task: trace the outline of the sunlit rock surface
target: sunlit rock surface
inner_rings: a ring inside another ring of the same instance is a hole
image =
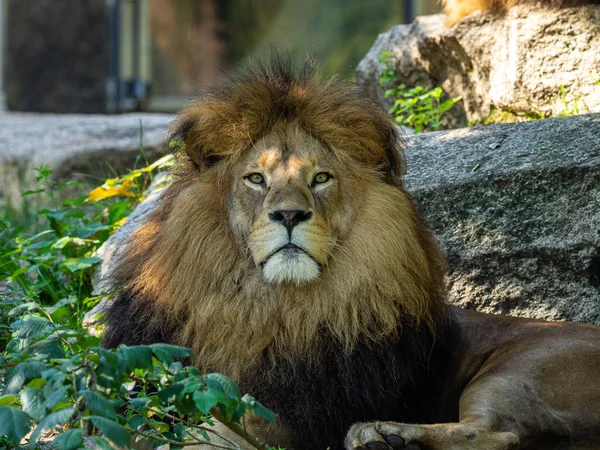
[[[411,25],[399,25],[380,35],[356,70],[356,80],[372,97],[389,106],[389,99],[385,99],[379,81],[382,68],[378,61],[382,52],[392,51],[399,82],[411,87],[418,85],[439,86],[451,97],[462,96],[463,101],[453,107],[446,117],[452,126],[464,126],[472,122],[515,115],[544,116],[571,113],[600,112],[600,5],[559,9],[538,8],[534,5],[521,5],[510,9],[506,17],[477,12],[459,22],[455,27],[447,29],[444,15],[418,17]]]

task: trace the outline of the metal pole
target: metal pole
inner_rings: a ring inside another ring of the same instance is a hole
[[[119,112],[121,100],[120,71],[120,51],[119,47],[120,13],[120,0],[107,0],[109,11],[109,71],[107,83],[107,112],[112,113]]]
[[[3,73],[4,51],[4,44],[5,23],[6,17],[4,0],[0,0],[0,111],[6,110],[6,98],[4,93],[3,80]]]
[[[409,24],[414,20],[414,0],[404,0],[404,23]]]

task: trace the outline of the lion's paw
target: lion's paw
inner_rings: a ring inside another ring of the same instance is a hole
[[[416,434],[414,433],[407,433],[408,430],[403,425],[391,422],[375,422],[371,423],[360,423],[353,425],[347,435],[345,444],[346,450],[425,450],[426,448],[409,434]]]

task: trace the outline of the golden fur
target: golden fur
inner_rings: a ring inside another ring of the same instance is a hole
[[[599,0],[443,0],[443,8],[444,12],[447,16],[447,22],[448,26],[453,26],[463,18],[471,14],[476,11],[489,11],[495,14],[505,14],[511,7],[521,4],[537,4],[543,7],[552,7],[556,8],[576,6],[586,4],[597,4]]]
[[[169,312],[168,316],[156,315],[149,317],[148,328],[176,327],[175,343],[194,348],[194,363],[203,370],[219,370],[237,379],[262,356],[319,359],[320,335],[326,329],[349,353],[359,341],[379,341],[396,333],[400,322],[408,325],[433,324],[442,308],[443,260],[401,184],[402,159],[400,145],[393,122],[384,113],[341,80],[322,81],[306,73],[290,80],[280,73],[253,74],[197,101],[182,111],[173,131],[184,140],[183,160],[190,156],[177,180],[163,196],[160,208],[133,236],[119,277],[140,299]],[[248,163],[244,158],[253,150],[259,160],[265,144],[260,142],[274,130],[285,135],[292,146],[301,138],[312,142],[311,159],[329,152],[341,191],[332,206],[341,216],[334,220],[329,210],[322,213],[321,228],[337,219],[340,224],[336,244],[326,251],[323,272],[316,281],[305,285],[267,283],[249,252],[247,237],[235,232],[238,222],[247,222],[256,213],[248,210],[250,201],[236,202],[235,184]]]

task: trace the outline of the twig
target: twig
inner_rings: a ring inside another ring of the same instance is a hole
[[[155,440],[166,443],[171,445],[180,447],[185,446],[210,445],[214,447],[226,449],[231,450],[238,450],[240,447],[232,447],[228,446],[207,441],[182,442],[176,441],[171,440],[166,438],[151,435],[140,431],[134,430],[130,428],[125,428],[129,431],[137,435],[142,436],[148,439]]]
[[[190,428],[207,432],[213,434],[217,437],[225,441],[231,445],[236,449],[240,450],[240,446],[235,442],[230,439],[223,436],[219,433],[213,429],[205,427],[190,423],[189,421],[179,417],[174,416],[170,414],[151,407],[147,407],[148,411],[150,411],[158,415],[161,415],[167,418],[172,420],[183,424]],[[190,433],[191,436],[199,442],[206,442],[199,439],[194,435]],[[132,399],[128,396],[128,400]]]
[[[70,343],[60,335],[58,327],[56,325],[52,319],[51,315],[46,311],[42,309],[40,310],[46,315],[53,327],[56,335],[64,344],[68,347],[72,354],[76,353]]]

